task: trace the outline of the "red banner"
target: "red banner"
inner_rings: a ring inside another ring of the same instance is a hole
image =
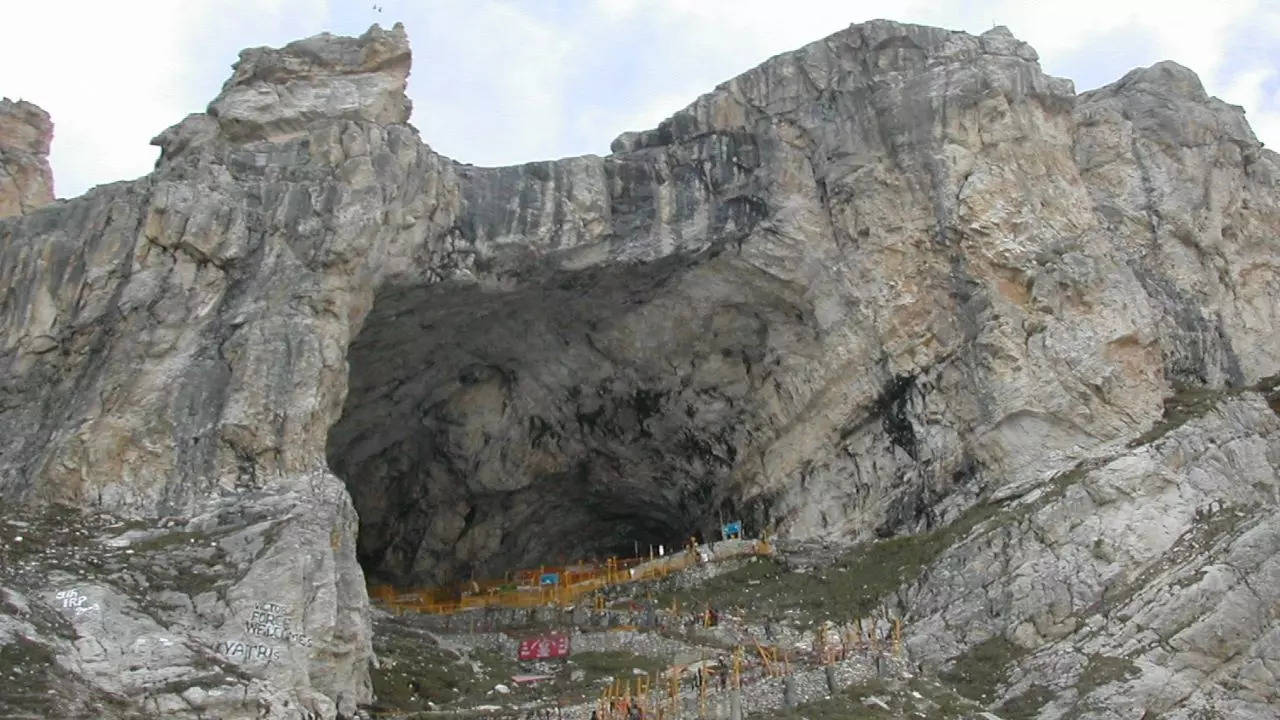
[[[521,641],[518,648],[518,660],[523,661],[567,657],[570,653],[570,637],[564,633],[548,633],[542,635],[530,637]]]

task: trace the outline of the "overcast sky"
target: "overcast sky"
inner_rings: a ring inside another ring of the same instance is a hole
[[[150,171],[157,153],[148,140],[189,113],[201,111],[217,93],[241,47],[281,44],[323,31],[357,35],[373,23],[405,22],[415,56],[408,92],[415,105],[411,121],[435,150],[465,163],[500,165],[589,153],[607,154],[610,141],[623,130],[649,128],[717,84],[780,52],[793,49],[856,22],[881,17],[979,33],[1000,23],[1037,48],[1046,72],[1073,79],[1079,92],[1111,82],[1132,68],[1171,58],[1197,71],[1209,92],[1244,108],[1258,137],[1280,147],[1280,0],[1074,0],[1063,2],[1000,0],[375,0],[327,0],[10,0],[0,12],[6,32],[0,44],[0,95],[33,101],[51,112],[55,125],[52,160],[58,197],[74,196],[97,184],[136,177]]]

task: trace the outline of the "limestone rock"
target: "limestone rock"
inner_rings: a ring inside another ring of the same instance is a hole
[[[4,97],[0,102],[0,217],[19,215],[30,212],[53,201],[53,179],[48,157],[54,127],[48,114],[36,105],[22,100],[16,102]]]
[[[916,630],[913,654],[929,663],[939,663],[991,637],[1008,639],[1022,656],[1001,670],[1008,675],[1000,693],[1006,701],[1037,694],[1043,698],[1035,718],[1135,718],[1148,711],[1185,719],[1213,712],[1235,718],[1270,718],[1276,704],[1274,660],[1280,653],[1274,607],[1279,600],[1280,528],[1274,519],[1280,497],[1280,418],[1258,394],[1247,393],[1210,403],[1203,415],[1137,446],[1101,454],[993,514],[933,563],[920,583],[899,596]]]
[[[210,109],[160,133],[156,172],[0,224],[0,496],[9,508],[79,507],[85,554],[100,553],[113,572],[41,552],[3,564],[3,642],[54,658],[55,710],[107,702],[175,717],[332,717],[370,699],[366,571],[376,579],[422,584],[661,542],[672,548],[730,516],[790,541],[833,544],[954,528],[956,543],[896,597],[936,647],[921,658],[940,667],[989,637],[1016,644],[1036,662],[1000,692],[1053,682],[1054,714],[1073,717],[1083,696],[1101,717],[1132,717],[1136,701],[1184,715],[1220,699],[1239,709],[1270,702],[1272,644],[1235,637],[1252,616],[1268,639],[1275,623],[1256,614],[1271,598],[1241,589],[1270,579],[1275,421],[1258,394],[1280,367],[1276,311],[1280,160],[1254,140],[1238,109],[1206,96],[1189,70],[1163,63],[1078,97],[1069,81],[1044,75],[1033,50],[999,27],[980,36],[878,20],[851,27],[731,79],[651,130],[622,135],[610,154],[492,169],[461,165],[432,152],[407,124],[408,47],[403,28],[247,51]],[[1162,421],[1164,400],[1190,392],[1235,393],[1220,411],[1154,442],[1125,447]],[[1011,527],[953,525],[968,508],[1025,507]],[[67,588],[103,609],[103,624],[78,625],[57,605]],[[1233,520],[1226,530],[1182,557],[1177,541],[1213,517]],[[1111,588],[1134,588],[1121,615],[1087,609]],[[1248,692],[1212,679],[1239,670]],[[150,564],[119,576],[142,547]],[[1125,679],[1088,688],[1102,668]],[[168,571],[193,566],[193,587]]]
[[[0,715],[33,710],[46,717],[130,717],[130,708],[161,717],[334,717],[338,704],[367,701],[370,691],[367,663],[370,652],[366,596],[359,572],[345,566],[354,548],[355,516],[340,485],[331,477],[318,476],[279,484],[269,492],[240,494],[209,503],[194,517],[127,521],[112,515],[43,510],[19,516],[7,512],[0,516],[0,531],[22,526],[24,543],[4,546],[0,584],[26,600],[0,609],[0,633],[10,626],[13,636],[0,638],[8,652],[15,645],[44,660],[16,666],[30,674],[26,697],[0,694]],[[310,716],[299,712],[303,701],[319,708]]]
[[[398,24],[388,32],[376,26],[357,39],[322,34],[278,48],[256,48],[243,51],[233,73],[209,108],[209,114],[218,120],[222,132],[234,140],[264,140],[277,141],[300,135],[310,121],[318,119],[367,121],[379,124],[406,123],[412,106],[404,94],[410,66],[410,50],[403,26]]]

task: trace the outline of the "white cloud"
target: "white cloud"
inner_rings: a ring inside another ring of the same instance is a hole
[[[1280,143],[1280,73],[1277,69],[1268,67],[1253,69],[1239,73],[1223,89],[1221,95],[1224,100],[1246,107],[1246,115],[1255,134],[1270,146],[1269,138],[1272,142]]]
[[[608,152],[608,144],[622,132],[653,129],[662,121],[690,103],[704,88],[691,89],[663,95],[638,108],[600,107],[589,107],[572,119],[578,137],[595,137],[599,149],[593,148],[594,155]]]
[[[511,161],[510,148],[528,149],[540,147],[564,125],[569,103],[564,90],[564,77],[576,44],[571,35],[511,3],[487,1],[434,5],[431,12],[405,18],[415,53],[414,69],[410,79],[409,93],[415,104],[412,121],[435,150],[475,164],[503,164]],[[415,19],[422,27],[416,31]]]
[[[175,76],[184,71],[185,54],[170,29],[182,21],[178,3],[144,2],[119,7],[112,3],[15,3],[5,10],[6,35],[0,60],[0,92],[33,101],[51,113],[56,125],[52,154],[57,188],[70,186],[78,193],[88,182],[137,176],[151,167],[147,154],[137,153],[162,126],[154,125],[174,116]]]
[[[1263,91],[1263,83],[1274,76],[1245,64],[1228,62],[1236,35],[1246,26],[1274,41],[1280,37],[1280,4],[1266,0],[1218,0],[1208,3],[1161,0],[992,0],[985,2],[898,2],[827,0],[789,0],[782,11],[772,0],[737,0],[731,3],[708,0],[597,0],[597,4],[616,16],[662,18],[661,23],[686,35],[675,39],[690,56],[715,57],[717,70],[726,58],[741,63],[740,71],[771,56],[841,29],[849,23],[881,17],[980,33],[995,24],[1005,25],[1038,50],[1045,71],[1073,79],[1085,75],[1097,80],[1080,88],[1116,80],[1133,67],[1172,59],[1196,71],[1209,92],[1244,107],[1258,137],[1280,146],[1280,105]],[[1254,59],[1274,70],[1276,55]],[[728,76],[704,83],[705,90]]]
[[[9,4],[3,13],[7,32],[0,49],[0,94],[25,98],[43,107],[54,119],[55,134],[51,155],[56,189],[61,196],[80,194],[94,184],[136,177],[150,171],[157,151],[149,146],[149,139],[190,112],[202,110],[225,76],[237,50],[246,40],[269,30],[282,31],[306,21],[318,22],[324,11],[324,0],[235,0],[206,4],[151,0],[108,2],[101,0],[44,0]],[[199,82],[211,70],[217,80]],[[270,40],[292,39],[278,31]],[[214,67],[209,50],[219,58]]]
[[[1133,66],[1172,58],[1199,72],[1209,91],[1246,108],[1259,138],[1280,145],[1277,56],[1235,52],[1235,38],[1243,27],[1273,43],[1280,32],[1280,5],[1269,0],[1216,0],[1211,4],[1162,0],[1068,0],[1057,2],[1010,0],[895,0],[559,0],[553,3],[516,0],[380,0],[381,13],[370,8],[371,0],[121,0],[44,0],[5,7],[6,39],[0,46],[0,94],[23,97],[48,109],[56,122],[53,161],[59,194],[78,194],[91,185],[147,173],[156,157],[148,139],[213,98],[241,47],[279,44],[326,29],[343,34],[360,33],[372,22],[405,21],[416,53],[409,91],[415,103],[414,122],[432,147],[466,162],[502,164],[606,150],[618,132],[648,128],[720,82],[767,59],[858,22],[883,17],[976,32],[1004,23],[1039,50],[1046,72],[1082,79],[1083,87],[1117,78]]]

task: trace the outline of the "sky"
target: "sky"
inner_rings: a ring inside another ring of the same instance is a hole
[[[1197,71],[1209,93],[1243,107],[1256,134],[1267,145],[1280,148],[1280,0],[953,0],[41,0],[13,1],[0,10],[7,31],[0,45],[0,95],[32,101],[49,111],[56,126],[51,158],[58,197],[73,197],[98,184],[134,178],[150,171],[158,154],[149,139],[190,113],[202,111],[219,90],[242,47],[276,46],[323,31],[356,36],[373,24],[405,23],[415,57],[407,91],[415,107],[410,121],[434,149],[456,160],[481,165],[502,165],[607,151],[611,140],[623,131],[650,128],[716,85],[776,55],[867,19],[886,18],[978,33],[1001,24],[1037,49],[1045,72],[1074,80],[1078,92],[1105,85],[1131,69],[1170,58]]]

